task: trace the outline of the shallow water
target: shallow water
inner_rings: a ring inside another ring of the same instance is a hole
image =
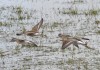
[[[97,33],[100,29],[100,23],[97,24],[96,21],[100,19],[100,7],[99,5],[100,1],[98,0],[51,0],[4,0],[0,1],[0,70],[52,70],[50,69],[55,70],[100,70],[100,32],[98,33]],[[58,40],[61,40],[57,37],[59,33],[63,33],[68,34],[74,36],[86,37],[90,39],[90,41],[88,41],[89,46],[95,49],[95,50],[88,49],[83,46],[79,46],[80,48],[75,47],[72,45],[67,48],[63,51],[62,49],[61,51],[61,42]],[[40,30],[40,34],[43,30],[43,34],[47,36],[45,37],[37,36],[33,37],[29,37],[25,35],[20,36],[16,36],[16,33],[21,32],[21,31],[23,28],[24,27],[28,30],[38,22],[40,21],[41,17],[44,18],[44,23],[41,29]],[[33,47],[27,48],[29,47],[23,47],[15,42],[10,42],[10,41],[12,37],[15,37],[21,39],[29,40],[35,42],[39,47]],[[95,14],[96,12],[87,15],[83,12],[87,12],[91,10],[91,9],[94,10],[98,11],[98,14]],[[69,10],[74,10],[78,12],[76,14]]]

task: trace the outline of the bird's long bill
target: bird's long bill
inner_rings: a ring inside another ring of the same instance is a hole
[[[18,33],[15,35],[19,36],[23,34],[22,33]]]
[[[89,40],[91,39],[85,38],[81,38],[85,40]]]

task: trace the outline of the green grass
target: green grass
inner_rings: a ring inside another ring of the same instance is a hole
[[[66,14],[77,15],[78,13],[78,11],[76,10],[65,10],[61,13]]]
[[[94,16],[98,15],[99,10],[92,9],[90,10],[86,12],[85,11],[85,15],[90,15]]]
[[[1,58],[5,56],[3,51],[1,49],[0,51],[0,56]]]
[[[31,16],[28,14],[27,15],[27,19],[30,19]]]
[[[21,15],[18,15],[18,20],[22,20],[26,18]]]
[[[61,23],[55,22],[50,26],[53,27],[59,27],[57,26]]]
[[[32,60],[32,57],[29,56],[28,58],[24,58],[24,61],[28,61]]]
[[[26,18],[22,15],[23,13],[23,11],[22,7],[18,6],[20,7],[15,8],[16,12],[16,13],[18,16],[18,20],[22,20]]]
[[[19,50],[21,50],[20,46],[16,46],[16,47],[13,51],[12,53],[15,54],[21,53],[21,51]]]
[[[97,21],[96,19],[95,24],[100,24],[100,21],[98,19]]]
[[[65,10],[61,13],[63,14],[67,14],[67,11]]]
[[[95,33],[100,34],[100,30]]]
[[[58,61],[56,65],[64,65],[64,61],[60,60],[62,61]]]
[[[39,63],[38,61],[38,65],[43,65],[44,63],[40,61]]]
[[[0,26],[8,26],[12,24],[5,22],[0,22]]]
[[[21,7],[17,7],[16,9],[16,13],[19,14],[21,14],[23,12]]]
[[[83,3],[85,1],[81,0],[75,0],[77,1],[74,0],[74,3]]]
[[[92,15],[98,15],[98,11],[96,10],[91,10],[88,12]]]
[[[74,62],[74,60],[72,59],[68,59],[67,64],[73,64]]]

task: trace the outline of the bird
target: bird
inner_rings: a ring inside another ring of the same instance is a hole
[[[60,33],[59,35],[58,33],[58,37],[60,37],[62,42],[62,48],[60,49],[65,49],[67,47],[72,44],[78,48],[80,47],[78,46],[79,44],[84,46],[89,49],[94,49],[90,47],[87,45],[87,42],[84,43],[82,40],[82,39],[85,40],[91,40],[87,38],[75,37],[73,37],[69,35],[65,35]]]
[[[10,42],[17,42],[17,43],[22,45],[23,46],[33,46],[38,47],[34,42],[30,41],[22,40],[23,39],[12,38]]]
[[[23,32],[15,34],[18,36],[22,35],[23,34],[27,35],[28,36],[35,36],[36,33],[39,33],[39,30],[43,23],[43,18],[41,18],[40,22],[39,22],[33,27],[32,28],[30,31],[26,31],[25,27],[23,30]]]

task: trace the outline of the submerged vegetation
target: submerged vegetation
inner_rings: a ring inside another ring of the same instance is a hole
[[[100,30],[95,33],[100,34]]]
[[[96,20],[95,23],[96,24],[100,24],[100,20]]]
[[[98,15],[98,10],[90,10],[89,13],[91,15]]]
[[[78,12],[81,12],[76,9],[68,9],[70,10],[65,9],[62,11],[62,15],[63,14],[76,15],[82,14],[87,16],[88,15],[96,16],[97,15],[100,13],[100,10],[96,10],[94,9],[82,11],[81,13]]]
[[[26,17],[22,15],[26,15],[25,12],[22,7],[17,7],[16,9],[16,13],[18,16],[18,20],[21,20],[26,19]],[[29,14],[27,18],[30,19],[29,18]]]
[[[10,26],[12,24],[5,22],[0,22],[0,26]]]
[[[78,13],[78,11],[76,10],[65,10],[61,13],[66,14],[77,15]]]
[[[98,15],[100,11],[99,10],[91,9],[92,10],[87,10],[89,11],[85,12],[85,15],[90,15],[94,16]]]
[[[8,20],[15,20],[13,21],[17,20],[21,20],[30,19],[32,15],[31,16],[31,11],[29,11],[25,9],[20,6],[15,7],[17,6],[12,7],[14,6],[11,6],[7,7],[1,7],[0,10],[2,10],[1,15],[3,12],[4,11],[8,11],[9,10],[11,12],[8,12],[9,17],[6,15],[3,16],[8,18]]]
[[[50,26],[53,27],[59,27],[57,26],[61,23],[55,22]]]

